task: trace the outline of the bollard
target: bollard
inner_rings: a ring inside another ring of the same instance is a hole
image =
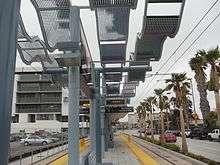
[[[22,153],[20,156],[20,165],[22,165]]]
[[[40,161],[41,159],[41,153],[42,155],[41,151],[41,147],[40,150]]]
[[[33,164],[33,150],[31,148],[31,164]]]
[[[49,154],[49,149],[47,145],[47,158]]]

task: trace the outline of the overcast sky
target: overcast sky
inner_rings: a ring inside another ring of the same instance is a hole
[[[174,63],[174,62],[187,48],[193,41],[209,23],[213,20],[215,16],[219,14],[220,10],[220,2],[218,2],[214,8],[189,38],[181,47],[171,60],[166,64],[160,72],[161,73],[165,73],[169,67],[173,65],[173,66],[169,71],[169,73],[178,72],[186,72],[189,77],[193,77],[194,73],[190,69],[188,63],[189,59],[194,56],[197,50],[202,49],[209,50],[207,49],[213,48],[220,44],[220,18],[218,18],[202,36],[185,54],[178,62]],[[152,63],[151,64],[153,71],[148,73],[155,73],[169,56],[172,54],[182,41],[216,0],[186,0],[186,3],[183,16],[182,22],[177,36],[173,39],[168,38],[164,45],[162,57],[160,61]],[[94,60],[100,60],[99,53],[96,31],[95,15],[94,12],[87,9],[83,9],[85,10],[81,10],[81,17],[84,27],[90,49],[92,56]],[[139,0],[138,5],[136,10],[132,10],[130,16],[130,22],[129,37],[127,49],[127,59],[130,52],[134,52],[134,47],[137,33],[140,32],[142,25],[144,9],[144,0]],[[29,34],[34,35],[42,36],[39,25],[35,10],[34,9],[29,0],[22,0],[21,11],[24,22],[26,27]],[[132,99],[131,104],[137,106],[142,99],[153,94],[153,89],[162,87],[161,88],[165,87],[164,83],[161,79],[169,78],[167,77],[158,76],[152,80],[152,77],[146,78],[145,82],[140,84],[137,89],[137,93],[136,97]],[[158,15],[158,13],[167,15],[168,14],[178,13],[180,6],[171,4],[173,5],[153,5],[149,6],[148,15]],[[199,106],[199,97],[198,93],[196,89],[196,84],[193,79],[193,85],[195,90],[196,106],[196,110],[200,115]],[[73,5],[84,5],[88,6],[88,0],[73,0]],[[213,94],[209,92],[208,98],[210,102],[211,109],[213,110],[215,105]],[[17,67],[25,66],[17,55]],[[34,64],[32,65],[36,66],[39,64]]]

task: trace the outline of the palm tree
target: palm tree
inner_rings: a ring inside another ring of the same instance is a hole
[[[218,116],[218,120],[219,126],[220,128],[220,103],[219,90],[220,86],[219,81],[219,72],[218,72],[220,68],[218,59],[220,58],[220,52],[218,47],[214,48],[216,49],[212,49],[207,52],[205,56],[206,58],[207,63],[211,66],[210,75],[210,79],[208,83],[208,88],[210,91],[214,91],[216,104],[216,109]]]
[[[196,57],[191,58],[189,64],[191,68],[195,73],[195,75],[194,77],[197,83],[197,88],[200,95],[200,107],[203,119],[205,119],[206,114],[210,112],[210,108],[209,103],[207,99],[207,90],[206,75],[204,71],[206,69],[207,65],[205,60],[205,56],[206,52],[203,50],[199,50],[195,56]]]
[[[189,92],[188,86],[186,86],[188,87],[184,86],[180,88],[183,88],[181,89],[183,93],[183,111],[187,127],[188,130],[189,128],[189,115],[191,112],[192,102],[189,96],[190,94],[190,90]]]
[[[165,115],[166,113],[166,125],[168,131],[170,129],[169,118],[170,102],[170,100],[167,100],[165,103],[164,108],[166,111]]]
[[[162,143],[165,143],[164,134],[164,118],[163,111],[165,108],[166,102],[168,101],[168,97],[165,95],[164,94],[165,90],[160,88],[161,89],[156,89],[154,90],[155,94],[156,102],[155,100],[154,105],[158,107],[160,109],[161,119],[161,139],[160,139]]]
[[[139,134],[140,138],[142,136],[142,132],[141,128],[147,127],[146,126],[145,122],[146,123],[145,121],[146,117],[146,112],[145,108],[141,105],[139,105],[136,109],[137,115],[138,113],[138,117],[140,132],[140,136]]]
[[[155,103],[156,102],[155,97],[151,97],[153,96],[149,97],[146,99],[144,101],[147,107],[146,110],[150,112],[150,119],[151,133],[151,139],[154,140],[154,133],[153,118],[153,106]]]
[[[172,74],[172,75],[171,79],[167,79],[166,82],[168,84],[167,86],[167,90],[169,90],[173,89],[174,92],[176,96],[176,103],[180,108],[180,123],[182,138],[182,151],[183,153],[187,153],[188,152],[188,148],[186,140],[185,129],[184,116],[183,114],[184,100],[186,96],[186,94],[185,90],[190,88],[190,83],[188,81],[185,73],[181,74]]]

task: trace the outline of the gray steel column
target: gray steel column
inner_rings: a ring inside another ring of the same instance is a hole
[[[69,104],[68,125],[68,155],[69,157],[68,164],[71,165],[79,164],[79,105],[80,85],[80,73],[79,66],[71,66],[70,65],[68,74],[69,86]],[[79,44],[80,40],[80,12],[79,8],[75,6],[71,6],[70,9],[70,24],[71,40],[74,42]],[[78,51],[80,50],[76,50],[74,51]]]
[[[82,137],[85,137],[85,127],[84,129],[85,116],[83,114],[81,117],[82,122],[81,120],[82,124],[81,133]]]
[[[6,1],[0,1],[0,32],[1,36],[0,47],[0,165],[7,165],[8,163],[9,140],[10,134],[10,127],[12,107],[13,90],[14,82],[14,77],[16,58],[16,48],[17,32],[18,14],[20,6],[20,0],[8,0]]]
[[[91,146],[91,150],[92,152],[96,152],[96,141],[95,136],[96,138],[95,133],[96,129],[95,128],[95,123],[96,117],[95,119],[96,115],[95,117],[96,113],[95,115],[96,107],[95,97],[94,94],[90,100],[90,132]],[[92,65],[91,73],[92,77],[92,82],[95,89],[95,72],[94,70],[95,66],[94,64],[90,64]]]
[[[103,73],[102,76],[102,99],[101,114],[101,125],[102,133],[101,137],[102,143],[102,156],[104,159],[105,147],[105,112],[106,96],[106,83],[105,78]]]
[[[105,148],[105,133],[104,128],[105,130],[104,124],[105,126],[104,115],[106,113],[103,112],[103,108],[102,106],[101,115],[101,138],[102,152],[102,158],[104,158]]]
[[[95,112],[96,116],[95,114],[96,120],[95,119],[96,123],[96,127],[95,125],[96,131],[96,165],[101,165],[102,163],[102,142],[101,137],[102,133],[101,128],[101,118],[100,101],[100,74],[97,70],[95,73],[95,92],[96,108]]]
[[[108,123],[109,123],[108,116],[109,115],[105,114],[105,121],[104,125],[105,131],[104,129],[105,133],[105,150],[107,153],[108,149],[108,144],[109,136]]]
[[[91,146],[91,150],[92,152],[96,152],[96,146],[95,131],[96,131],[95,126],[95,112],[96,108],[95,99],[93,98],[91,98],[90,103],[90,134]]]
[[[79,80],[80,82],[79,66],[75,66],[73,67],[69,67],[69,105],[68,124],[68,151],[69,159],[68,164],[70,165],[79,164],[79,104],[80,84]]]

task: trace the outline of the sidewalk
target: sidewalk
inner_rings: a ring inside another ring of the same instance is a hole
[[[125,143],[123,143],[121,139],[117,136],[115,136],[114,141],[114,148],[110,149],[108,149],[108,152],[105,152],[104,159],[103,158],[103,163],[108,163],[110,162],[114,164],[112,165],[140,165],[139,161],[138,160],[135,156],[129,149]]]

